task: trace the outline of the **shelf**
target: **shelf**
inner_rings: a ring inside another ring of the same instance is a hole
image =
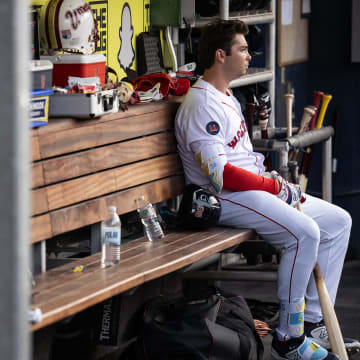
[[[268,80],[273,80],[274,76],[274,74],[273,70],[264,68],[249,68],[247,74],[237,79],[232,81],[230,84],[230,88],[234,88],[236,87],[243,86],[259,82],[270,81]]]
[[[238,12],[233,12],[229,14],[229,19],[238,19],[243,21],[249,25],[258,24],[273,23],[275,20],[275,16],[273,12],[269,10],[254,10],[256,11]],[[195,20],[195,27],[200,27],[204,26],[211,21],[220,17],[201,17]]]

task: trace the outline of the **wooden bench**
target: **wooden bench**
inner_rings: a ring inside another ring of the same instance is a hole
[[[154,204],[176,197],[182,193],[184,184],[181,162],[177,154],[173,128],[174,116],[180,100],[174,97],[170,100],[133,106],[127,111],[92,120],[59,119],[50,121],[48,125],[32,131],[32,184],[31,239],[33,244],[46,246],[46,240],[65,233],[100,222],[105,217],[108,205],[116,205],[120,215],[136,210],[135,199],[142,194]],[[125,291],[185,267],[190,264],[254,237],[254,231],[247,229],[243,230],[217,227],[201,232],[180,231],[167,233],[163,239],[152,243],[143,237],[121,245],[121,260],[119,265],[104,269],[100,268],[100,252],[41,273],[35,276],[35,285],[32,290],[33,307],[42,309],[42,321],[32,325],[32,330],[37,330],[77,313]],[[85,266],[84,272],[73,272],[72,268],[79,265]]]

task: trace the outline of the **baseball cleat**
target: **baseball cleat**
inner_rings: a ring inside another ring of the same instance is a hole
[[[331,348],[329,340],[328,335],[324,322],[321,321],[317,323],[313,323],[305,322],[304,327],[304,332],[307,337],[314,342],[328,350],[332,349]],[[344,342],[346,350],[351,354],[355,353],[360,351],[360,343],[358,340],[344,337]]]
[[[295,338],[291,338],[290,340],[282,342],[283,341],[278,340],[277,336],[275,335],[272,342],[272,348],[271,352],[273,359],[280,360],[339,360],[338,356],[334,354],[329,352],[325,349],[312,341],[304,335],[300,337]]]

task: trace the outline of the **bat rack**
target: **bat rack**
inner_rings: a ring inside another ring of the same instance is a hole
[[[334,133],[334,130],[332,126],[325,126],[325,127],[308,132],[303,134],[297,135],[282,139],[253,139],[253,144],[256,151],[275,151],[278,155],[278,162],[281,175],[285,178],[289,178],[288,169],[288,155],[290,148],[295,149],[299,149],[322,142],[322,198],[328,202],[332,202],[332,145],[332,137]]]

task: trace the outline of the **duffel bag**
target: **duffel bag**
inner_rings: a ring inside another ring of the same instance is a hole
[[[205,296],[190,299],[183,296],[161,296],[154,299],[146,306],[144,314],[142,335],[144,358],[150,360],[196,360],[200,359],[215,360],[261,360],[263,353],[263,344],[255,329],[253,318],[245,300],[240,296],[228,296],[220,293],[218,289],[210,289]]]

